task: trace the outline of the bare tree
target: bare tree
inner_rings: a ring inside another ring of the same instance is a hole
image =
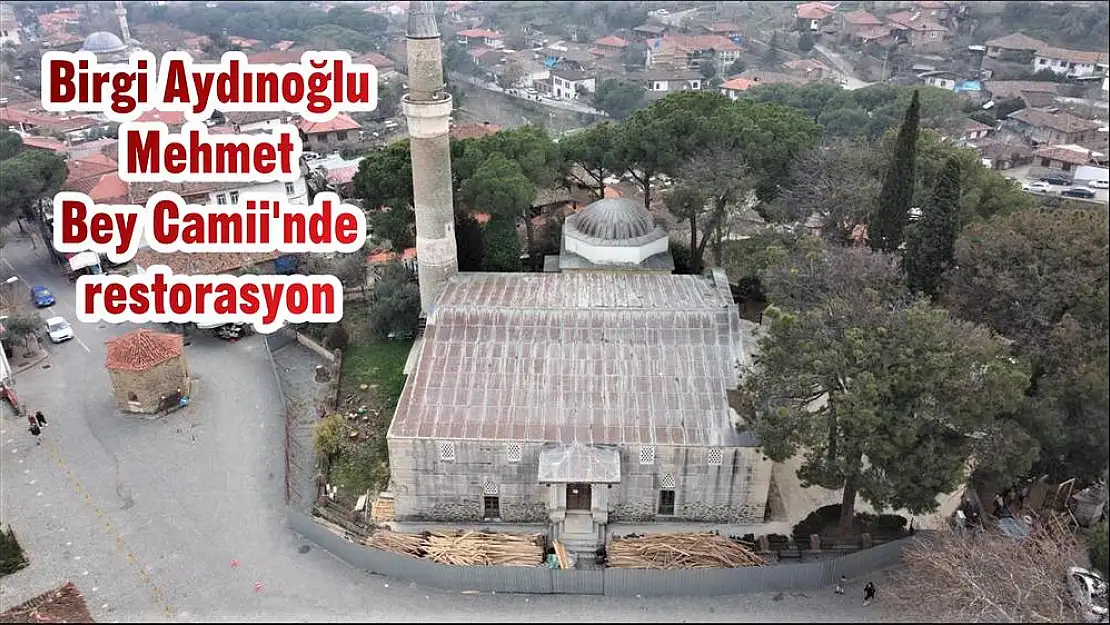
[[[881,185],[881,168],[883,158],[879,148],[861,140],[844,139],[813,149],[800,157],[796,165],[793,186],[786,190],[778,203],[782,221],[800,223],[815,216],[824,237],[841,243],[846,242],[855,226],[866,222],[876,203]]]
[[[1055,623],[1082,622],[1075,604],[1067,594],[1067,568],[1084,561],[1081,547],[1074,534],[1061,523],[1050,522],[1027,538],[1017,539],[997,533],[984,531],[944,532],[908,548],[903,559],[904,566],[893,574],[893,580],[883,597],[883,605],[891,610],[935,622]]]
[[[721,266],[723,253],[722,247],[725,224],[729,222],[730,211],[741,208],[749,198],[753,183],[742,150],[732,141],[721,140],[711,143],[701,150],[680,169],[678,176],[682,184],[689,188],[697,190],[706,200],[706,210],[701,228],[702,236],[695,244],[696,234],[692,232],[691,267],[695,273],[700,271],[704,265],[704,252],[711,239],[716,242],[713,248],[715,265]],[[698,217],[688,217],[692,230],[697,226]]]
[[[358,288],[366,285],[366,261],[365,254],[357,253],[343,254],[333,256],[311,255],[308,260],[308,269],[310,273],[318,275],[333,275],[338,278],[342,285],[349,288]]]
[[[862,297],[888,305],[908,302],[908,295],[896,258],[887,254],[866,249],[835,246],[823,242],[815,236],[801,241],[785,258],[768,269],[760,282],[769,301],[788,310],[805,311],[823,306],[832,300],[857,301]]]

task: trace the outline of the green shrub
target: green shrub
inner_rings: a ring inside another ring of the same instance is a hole
[[[23,551],[15,535],[13,530],[10,526],[5,530],[0,527],[0,577],[9,575],[27,566],[28,562],[24,555]]]
[[[1093,527],[1088,535],[1089,556],[1093,568],[1100,572],[1104,577],[1110,575],[1110,543],[1108,543],[1108,529],[1110,529],[1110,521],[1104,521],[1097,524]]]

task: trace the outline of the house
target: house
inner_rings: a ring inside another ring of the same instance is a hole
[[[698,35],[696,36],[667,36],[660,39],[655,39],[647,41],[647,68],[666,67],[676,69],[699,69],[702,63],[709,62],[719,71],[723,71],[739,58],[743,48],[729,39],[718,35]]]
[[[669,92],[689,90],[701,90],[706,78],[694,70],[680,69],[656,68],[637,74],[628,74],[625,78],[638,81],[650,93],[665,94]]]
[[[118,175],[118,162],[102,154],[97,153],[81,158],[73,158],[66,161],[67,176],[60,190],[86,194],[97,203],[106,204],[117,203],[115,204],[127,203],[129,188],[127,184],[122,182]]]
[[[838,5],[831,5],[819,2],[807,2],[799,5],[794,9],[795,25],[795,30],[804,31],[817,32],[831,24],[833,16]]]
[[[936,0],[919,0],[913,3],[916,11],[925,17],[932,21],[942,24],[946,23],[950,16],[950,8],[947,2]]]
[[[327,153],[337,148],[344,142],[357,139],[360,128],[359,124],[346,114],[340,114],[326,122],[310,122],[302,118],[298,118],[296,126],[300,132],[306,150]]]
[[[861,9],[839,14],[840,26],[845,35],[856,37],[862,30],[875,27],[883,26],[884,24],[879,18],[868,12]]]
[[[65,143],[48,137],[26,136],[22,138],[22,143],[25,148],[63,153],[67,152],[67,147]]]
[[[1079,51],[1053,47],[1044,47],[1035,53],[1033,61],[1033,72],[1050,71],[1055,74],[1076,78],[1096,76],[1105,76],[1110,70],[1110,53],[1104,52]]]
[[[1027,63],[1032,62],[1037,53],[1051,47],[1047,43],[1020,33],[1014,33],[1003,37],[986,41],[986,57],[1008,62]]]
[[[457,42],[468,47],[481,46],[489,48],[504,48],[504,39],[502,33],[495,31],[479,28],[462,30],[457,33]]]
[[[470,3],[462,0],[453,0],[445,3],[444,17],[451,22],[460,22],[463,18],[463,12],[466,10]]]
[[[234,132],[244,134],[253,134],[263,132],[269,132],[274,126],[288,121],[290,115],[279,111],[232,111],[224,114],[225,121],[232,126]]]
[[[555,99],[576,99],[585,94],[592,93],[596,88],[596,78],[582,71],[574,70],[553,70],[551,74],[551,92]]]
[[[733,78],[723,82],[719,87],[721,93],[732,100],[736,100],[740,98],[742,93],[752,88],[755,84],[752,80],[741,78]]]
[[[380,79],[388,79],[392,77],[396,74],[396,65],[390,58],[382,54],[375,52],[367,52],[361,55],[351,55],[356,58],[357,62],[373,65],[377,70]]]
[[[63,137],[66,142],[73,142],[83,140],[92,130],[107,128],[107,122],[89,116],[67,116],[47,113],[31,112],[14,108],[10,106],[0,107],[0,127],[25,136],[30,134],[43,135],[51,135]]]
[[[1011,127],[1035,144],[1049,144],[1082,143],[1099,137],[1099,129],[1103,126],[1099,122],[1081,118],[1055,109],[1041,109],[1025,108],[1012,113],[1007,117]]]
[[[551,68],[547,67],[542,61],[536,58],[534,53],[528,52],[507,52],[503,54],[504,64],[504,70],[512,67],[519,71],[520,76],[518,86],[524,88],[536,88],[536,84],[545,82],[550,83],[550,76]]]
[[[891,28],[894,39],[914,47],[939,49],[943,47],[945,39],[949,33],[946,27],[916,12],[898,12],[886,16],[887,25]]]
[[[668,31],[668,27],[666,25],[649,23],[638,26],[633,29],[633,34],[642,40],[655,39],[664,37]]]
[[[159,332],[147,329],[139,329],[124,335],[105,341],[105,366],[109,373],[113,396],[120,411],[130,413],[155,414],[177,407],[182,397],[190,394],[190,376],[184,353],[184,339],[182,335]]]
[[[260,40],[253,39],[245,37],[232,35],[227,38],[230,44],[238,47],[243,50],[250,50],[262,43]]]
[[[1091,163],[1088,151],[1061,146],[1043,146],[1033,150],[1033,161],[1030,167],[1029,177],[1042,177],[1052,175],[1065,177],[1069,179],[1073,178],[1077,169]]]
[[[353,191],[352,186],[354,177],[358,171],[363,157],[348,160],[337,154],[332,154],[323,158],[306,161],[306,166],[319,177],[326,181],[328,189],[334,191],[343,198],[353,197]],[[323,190],[318,187],[317,191]]]
[[[595,40],[594,45],[599,49],[606,52],[622,52],[628,47],[629,43],[628,41],[619,37],[611,35]]]
[[[496,125],[485,122],[481,124],[452,124],[449,131],[450,138],[456,140],[461,140],[479,138],[500,132],[502,130],[501,126]]]
[[[972,119],[967,119],[964,122],[958,138],[958,142],[972,142],[989,137],[994,130],[992,126],[987,125]]]
[[[144,204],[154,194],[160,191],[170,191],[176,193],[189,203],[201,205],[235,205],[245,193],[266,193],[285,197],[289,204],[308,205],[308,186],[302,174],[296,181],[286,182],[247,183],[243,182],[190,182],[180,183],[158,182],[130,183],[128,204]]]
[[[8,3],[0,4],[0,47],[10,44],[17,47],[21,45],[22,40],[20,26],[13,9]]]
[[[1046,81],[1003,81],[987,80],[984,85],[985,89],[994,101],[998,102],[1020,98],[1024,103],[1026,107],[1041,108],[1051,106],[1058,94],[1059,83]]]
[[[152,109],[141,113],[135,121],[147,123],[154,122],[160,122],[166,124],[171,133],[180,131],[187,120],[184,112],[176,111],[163,111],[156,109]]]
[[[963,83],[965,79],[961,74],[955,72],[943,70],[937,71],[928,71],[918,74],[917,77],[926,85],[946,90],[955,91],[957,84]]]
[[[805,84],[805,80],[797,76],[785,73],[760,70],[756,69],[748,69],[735,76],[737,78],[750,81],[752,86],[757,86],[765,84],[781,84],[800,85]]]
[[[722,36],[731,39],[742,37],[742,33],[736,24],[728,22],[717,22],[703,26],[703,30],[710,35]]]
[[[289,257],[278,252],[244,253],[231,252],[219,253],[174,252],[164,253],[156,252],[147,247],[140,247],[133,261],[140,275],[147,268],[157,265],[167,266],[174,274],[199,275],[238,274],[247,271],[266,274],[275,273],[275,265],[280,263],[280,259]]]
[[[784,63],[783,66],[792,74],[808,82],[821,80],[831,75],[829,68],[824,64],[814,59],[798,59]]]

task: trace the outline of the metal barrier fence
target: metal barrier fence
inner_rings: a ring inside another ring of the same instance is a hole
[[[311,516],[288,507],[287,516],[290,528],[353,566],[370,572],[435,588],[487,592],[545,594],[575,594],[619,596],[709,596],[776,591],[816,589],[831,585],[842,575],[851,579],[900,564],[904,547],[913,539],[903,539],[850,554],[821,561],[734,569],[650,570],[623,569],[553,570],[545,567],[449,566],[384,551],[354,543],[315,522]]]
[[[282,405],[284,437],[283,441],[284,463],[284,490],[285,502],[287,506],[293,502],[295,495],[293,483],[294,472],[292,420],[288,406],[281,378],[273,354],[277,351],[295,342],[295,332],[288,332],[285,327],[264,337],[267,348],[267,353],[275,379]]]

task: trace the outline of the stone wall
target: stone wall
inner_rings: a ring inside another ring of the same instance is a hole
[[[483,520],[483,497],[489,494],[499,497],[502,521],[523,523],[544,522],[547,518],[547,486],[537,483],[538,459],[542,443],[521,443],[521,461],[508,462],[508,444],[494,441],[435,441],[426,439],[392,438],[389,442],[391,479],[398,521],[477,522]],[[682,521],[745,524],[763,523],[773,464],[753,448],[722,448],[720,466],[710,465],[708,448],[677,446],[655,446],[655,463],[642,466],[639,446],[621,449],[622,481],[607,489],[609,522]],[[675,492],[674,516],[658,515],[660,491],[666,488]],[[452,461],[440,460],[440,444],[452,442],[456,458]]]
[[[187,394],[191,391],[188,370],[184,355],[166,361],[145,371],[123,371],[109,370],[113,395],[120,410],[127,412],[156,413],[161,409],[161,401],[164,396],[173,396],[179,389]]]

